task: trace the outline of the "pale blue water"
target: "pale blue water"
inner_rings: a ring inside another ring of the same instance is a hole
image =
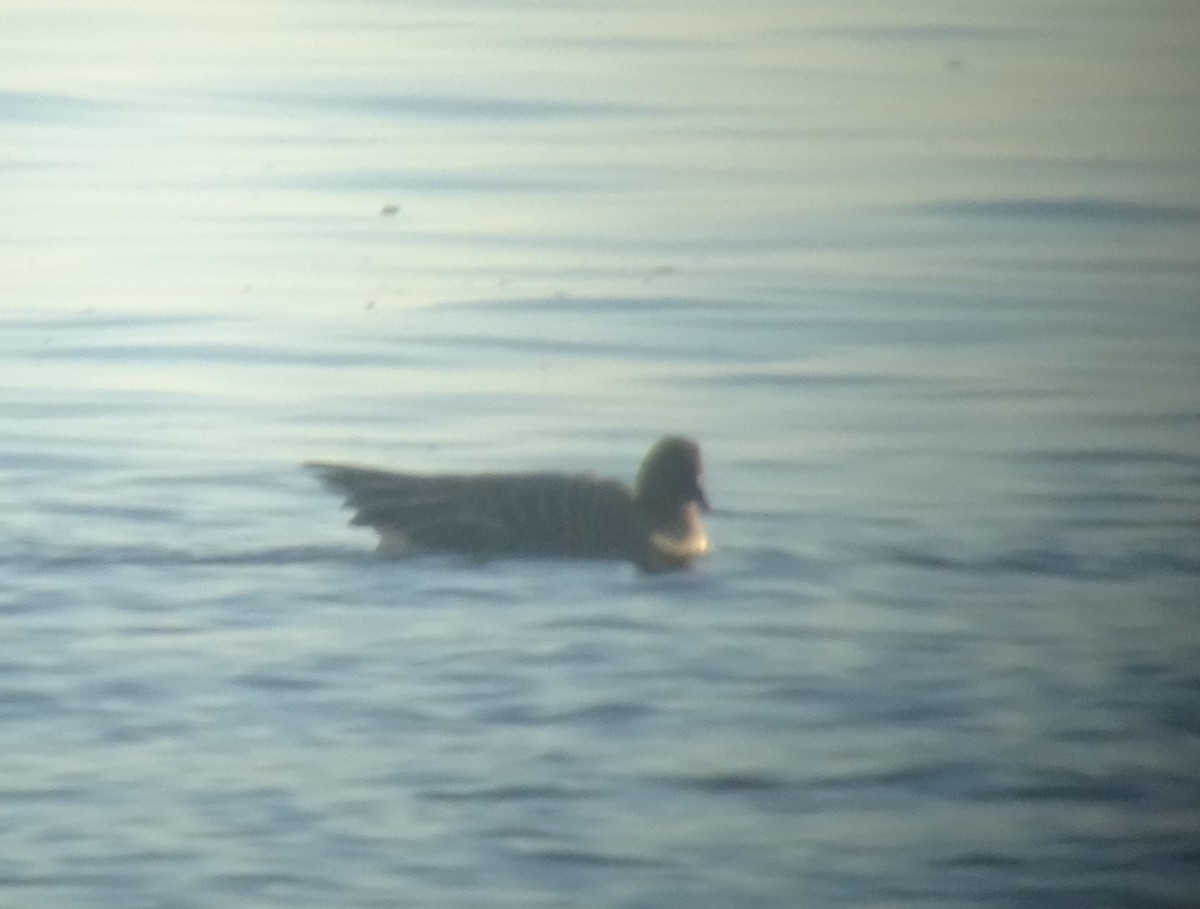
[[[262,3],[215,11],[209,4],[91,7],[75,16],[17,3],[0,35],[0,240],[0,907],[829,907],[1194,906],[1200,810],[1200,175],[1195,13],[1177,5],[1043,4],[1007,18],[981,6],[864,4],[842,14],[762,2],[745,5]],[[332,457],[420,470],[577,469],[630,477],[650,442],[667,430],[694,434],[706,450],[714,554],[691,574],[646,578],[613,563],[384,561],[299,462]]]

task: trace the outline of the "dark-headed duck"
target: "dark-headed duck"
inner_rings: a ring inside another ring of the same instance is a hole
[[[709,507],[701,485],[702,463],[698,444],[686,437],[667,436],[656,443],[643,460],[632,488],[620,481],[583,474],[545,473],[505,474],[412,474],[333,463],[309,463],[326,485],[343,494],[355,513],[350,523],[372,527],[380,534],[380,550],[390,554],[415,550],[455,552],[478,558],[536,556],[628,560],[649,573],[686,567],[709,550],[709,540],[698,516]]]

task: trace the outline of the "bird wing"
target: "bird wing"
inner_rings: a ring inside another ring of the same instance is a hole
[[[347,502],[356,511],[351,523],[374,527],[384,539],[402,536],[416,547],[478,555],[554,555],[605,558],[631,558],[641,549],[643,533],[629,489],[615,481],[588,476],[551,473],[529,474],[421,475],[335,464],[312,464],[327,485],[344,494]]]

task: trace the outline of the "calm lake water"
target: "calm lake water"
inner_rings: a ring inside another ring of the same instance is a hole
[[[386,2],[366,0],[57,4],[6,2],[0,54],[0,907],[45,907],[1193,907],[1200,885],[1200,11],[1186,2],[864,3],[826,9],[790,2]],[[694,434],[705,447],[715,553],[692,573],[649,579],[615,563],[387,561],[299,463],[327,457],[419,470],[571,469],[631,477],[646,447],[666,431]]]

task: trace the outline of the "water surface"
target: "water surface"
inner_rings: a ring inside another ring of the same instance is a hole
[[[1194,903],[1200,806],[1200,627],[1194,619],[1200,564],[1200,310],[1196,15],[1174,4],[1054,3],[1002,11],[979,5],[858,3],[852,11],[806,10],[791,3],[255,3],[95,4],[71,12],[16,2],[0,40],[0,380],[0,906],[680,906],[1186,906]],[[644,450],[666,430],[694,434],[705,446],[715,553],[692,573],[648,579],[613,563],[386,561],[299,463],[329,457],[419,470],[570,469],[631,477]]]

